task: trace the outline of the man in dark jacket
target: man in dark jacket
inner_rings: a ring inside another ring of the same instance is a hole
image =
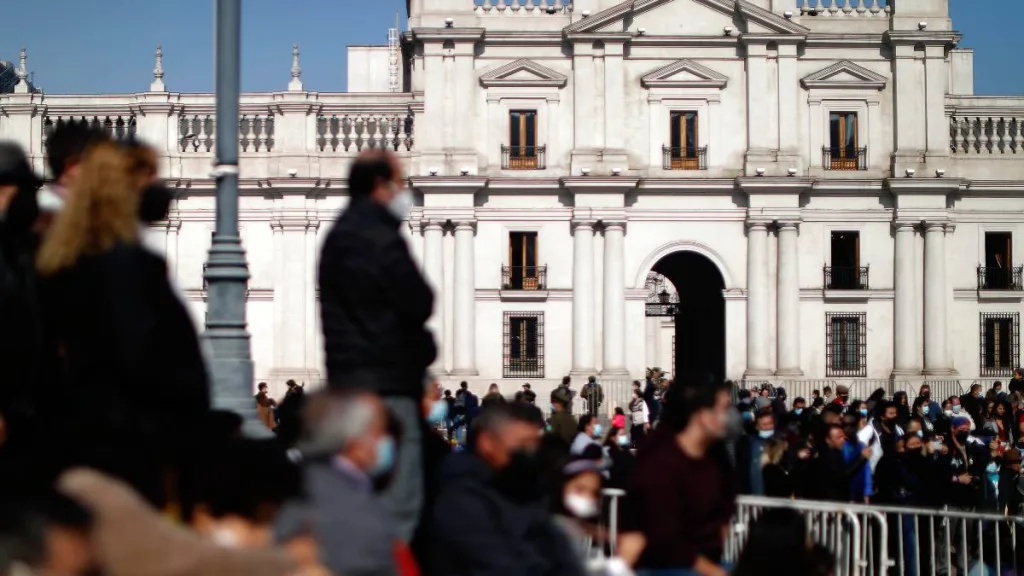
[[[423,423],[419,407],[427,368],[437,356],[434,341],[425,325],[433,310],[433,294],[412,259],[399,230],[413,204],[412,192],[405,188],[401,167],[394,156],[380,149],[362,154],[351,166],[348,184],[351,201],[326,237],[321,257],[319,275],[328,385],[335,389],[364,389],[376,392],[402,424],[403,434],[394,478],[385,498],[394,514],[399,537],[407,543],[414,533],[423,499],[422,439],[420,433]]]
[[[597,382],[595,376],[590,376],[587,383],[580,392],[580,396],[585,400],[586,404],[585,409],[588,414],[597,416],[604,399],[604,395],[602,387]]]
[[[433,558],[436,564],[428,573],[450,576],[495,575],[577,576],[585,573],[574,556],[572,544],[553,522],[544,503],[544,493],[537,453],[541,441],[538,409],[525,403],[491,405],[474,421],[471,451],[452,455],[443,466],[440,492],[433,514],[432,530],[434,549],[444,551]]]

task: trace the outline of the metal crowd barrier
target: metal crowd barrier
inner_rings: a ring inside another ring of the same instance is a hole
[[[735,563],[741,555],[752,522],[766,509],[785,508],[796,510],[806,518],[809,534],[814,542],[827,547],[836,556],[835,575],[840,576],[992,576],[1024,573],[1024,544],[1019,526],[1023,518],[961,510],[865,505],[741,496],[737,500],[738,510],[726,544],[725,561]]]

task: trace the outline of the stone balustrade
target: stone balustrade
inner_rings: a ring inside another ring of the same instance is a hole
[[[481,15],[510,16],[522,16],[564,13],[573,9],[572,0],[472,0],[476,12]]]
[[[120,140],[135,137],[137,125],[135,115],[129,113],[122,115],[65,116],[53,116],[47,115],[43,120],[43,143],[47,140],[49,136],[58,125],[69,121],[86,122],[93,128],[102,130],[108,133],[116,139]]]
[[[888,17],[892,10],[889,0],[798,0],[798,5],[801,15],[832,17]]]
[[[321,152],[337,152],[356,153],[365,149],[382,148],[398,152],[411,151],[414,142],[412,113],[399,114],[373,113],[355,114],[322,115],[318,118],[315,142],[316,149]]]
[[[947,115],[949,119],[951,152],[955,155],[964,156],[1024,156],[1024,98],[1000,97],[975,97],[951,97],[947,102]]]
[[[210,153],[214,150],[216,131],[216,123],[214,117],[209,114],[183,114],[178,117],[178,135],[179,151],[186,153]],[[251,152],[268,152],[273,150],[274,138],[274,116],[270,114],[243,114],[239,120],[239,141],[242,153]]]

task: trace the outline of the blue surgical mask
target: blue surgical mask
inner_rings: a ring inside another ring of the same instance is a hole
[[[629,436],[621,435],[616,438],[616,443],[621,447],[627,447],[630,443]]]
[[[796,416],[800,416],[802,414],[803,410],[802,408],[795,408],[793,411]]]
[[[862,414],[861,415],[866,417],[868,414],[868,410],[866,409],[861,409],[858,411]]]
[[[383,436],[378,440],[376,448],[376,462],[372,469],[368,472],[371,477],[378,477],[388,473],[393,469],[396,455],[396,448],[394,438],[390,436]]]
[[[956,414],[960,413],[961,409],[961,405],[953,405],[952,410],[954,414]]]
[[[753,412],[749,411],[743,411],[742,416],[743,420],[748,422],[753,421],[754,417],[754,416]]]
[[[593,433],[592,435],[596,438],[601,436],[603,432],[603,426],[600,424],[595,424],[593,429]]]
[[[919,430],[917,431],[917,435],[919,438],[923,438],[924,435],[923,430]]]
[[[430,424],[438,424],[443,422],[446,420],[448,413],[448,403],[442,399],[434,402],[431,408],[431,410],[426,419]]]
[[[922,408],[922,414],[924,415],[928,415],[930,410],[928,405],[923,405]]]
[[[986,473],[991,475],[992,474],[996,474],[998,471],[998,465],[993,461],[988,464],[986,468]]]
[[[759,430],[758,433],[759,437],[763,439],[768,439],[774,436],[774,431],[770,430]]]

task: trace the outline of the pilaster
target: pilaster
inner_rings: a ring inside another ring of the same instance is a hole
[[[595,321],[593,312],[595,307],[594,268],[594,236],[595,222],[587,219],[578,220],[574,219],[572,223],[573,249],[573,295],[572,308],[573,314],[572,375],[584,377],[595,374],[594,339]]]
[[[603,332],[603,359],[602,376],[615,378],[628,377],[625,354],[625,284],[624,251],[625,219],[620,220],[602,220],[605,245],[604,250],[603,315],[604,319]]]
[[[478,376],[475,360],[476,325],[475,320],[476,291],[474,259],[474,238],[476,227],[475,220],[466,219],[452,222],[455,240],[454,299],[454,354],[452,375],[463,376]]]
[[[746,222],[747,240],[747,367],[744,378],[770,377],[775,373],[769,365],[768,334],[769,293],[768,278],[768,257],[767,248],[768,228],[773,222],[754,218]]]
[[[802,376],[800,346],[800,298],[799,275],[799,220],[786,220],[777,222],[778,246],[777,298],[777,356],[778,368],[775,375],[791,377]]]

